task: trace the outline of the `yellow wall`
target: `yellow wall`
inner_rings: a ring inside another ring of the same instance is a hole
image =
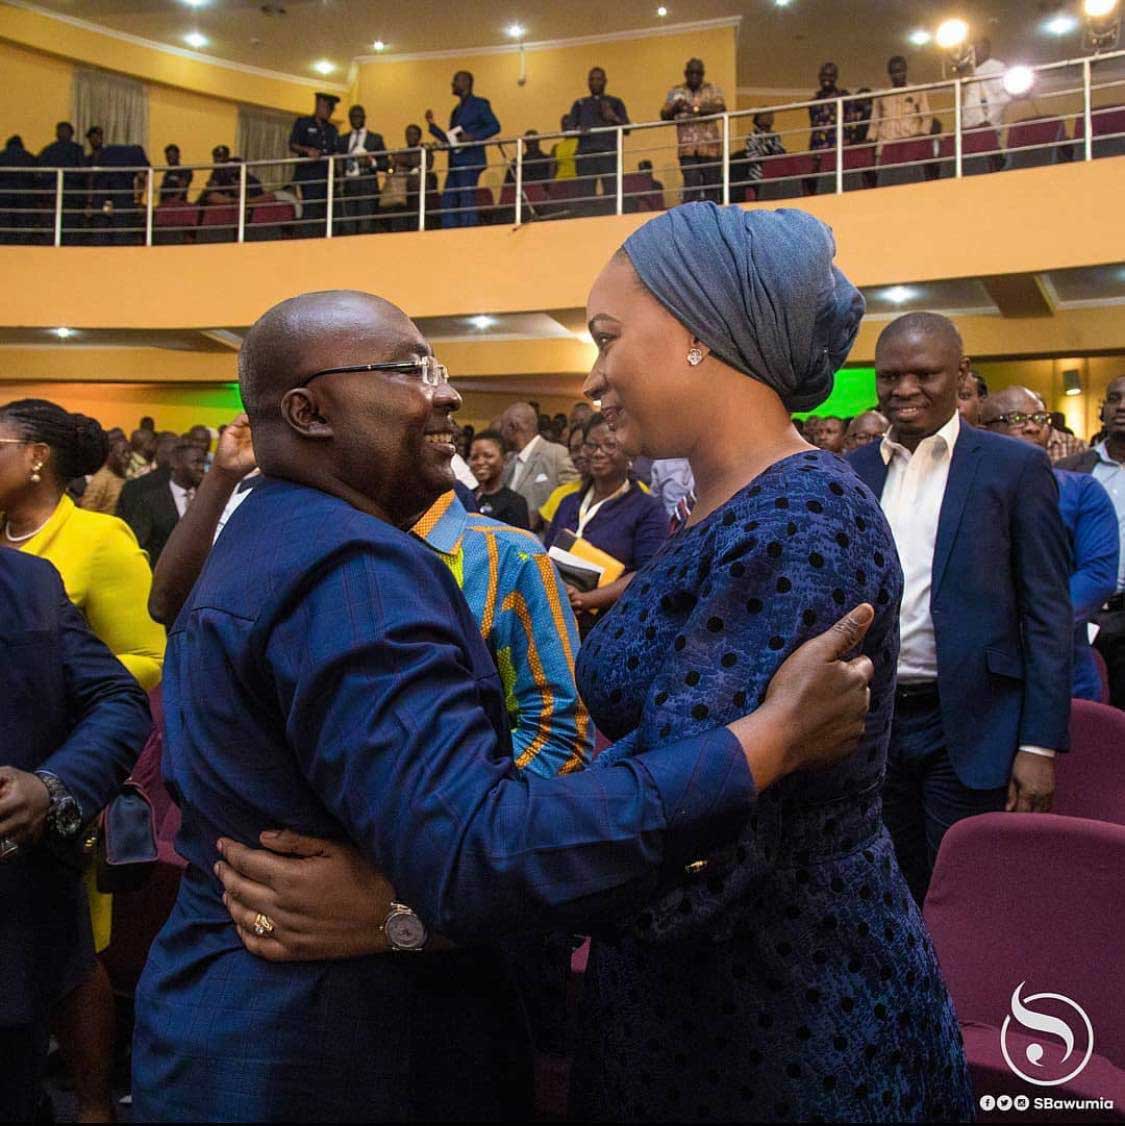
[[[164,163],[163,146],[174,142],[180,146],[182,163],[187,164],[210,162],[212,148],[220,144],[228,145],[232,152],[237,152],[236,143],[238,108],[235,103],[196,94],[170,87],[150,85],[148,89],[149,99],[149,135],[147,152],[151,161]],[[207,172],[195,173],[199,188],[207,177]]]
[[[406,124],[423,124],[424,110],[432,107],[438,124],[446,126],[455,101],[449,93],[451,76],[462,68],[474,73],[476,94],[489,99],[501,125],[501,138],[513,137],[533,127],[541,132],[559,130],[559,120],[577,98],[587,94],[586,76],[591,66],[602,66],[607,72],[607,91],[622,98],[633,121],[655,121],[669,89],[681,81],[684,63],[695,54],[706,63],[708,80],[719,84],[733,110],[736,96],[736,55],[735,28],[727,27],[671,35],[526,51],[527,84],[518,86],[519,60],[518,52],[470,55],[453,58],[373,61],[361,64],[356,85],[357,98],[366,107],[371,125],[383,133],[389,143],[401,144]],[[632,170],[643,155],[658,166],[675,164],[674,129],[670,126],[656,130],[636,132],[626,139],[626,170]],[[503,173],[491,169],[486,182],[500,183]],[[501,162],[497,151],[490,150],[489,163]]]
[[[73,68],[69,62],[16,46],[0,40],[0,70],[4,88],[3,131],[5,137],[14,133],[21,134],[27,150],[37,153],[54,139],[55,122],[71,118],[71,84]]]

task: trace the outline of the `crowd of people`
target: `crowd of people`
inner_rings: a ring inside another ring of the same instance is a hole
[[[1125,374],[1107,386],[1099,434],[1085,448],[1028,388],[988,389],[947,317],[909,312],[879,334],[873,408],[850,419],[818,414],[860,328],[864,299],[835,266],[832,233],[803,211],[745,211],[701,201],[668,211],[633,233],[591,286],[587,314],[598,357],[569,416],[515,402],[480,432],[456,425],[461,400],[419,328],[385,299],[349,291],[297,296],[269,310],[249,331],[238,359],[244,413],[219,430],[163,431],[148,417],[129,436],[42,399],[0,405],[0,644],[20,656],[0,668],[0,898],[0,943],[11,988],[0,991],[0,1119],[31,1120],[43,1112],[43,1072],[51,1033],[72,1076],[83,1121],[112,1119],[113,994],[98,954],[114,941],[108,884],[78,857],[143,747],[163,765],[145,775],[173,801],[180,888],[135,988],[132,1109],[139,1121],[527,1120],[533,1111],[533,1053],[556,1045],[572,934],[593,935],[577,1026],[565,1034],[575,1119],[968,1121],[974,1106],[956,1017],[920,912],[943,834],[958,820],[988,811],[1049,811],[1073,697],[1104,695],[1090,624],[1118,707],[1125,705]],[[701,271],[713,279],[706,301],[691,300]],[[746,316],[759,300],[788,316]],[[165,717],[154,728],[144,692]]]
[[[293,215],[272,237],[323,235],[330,187],[334,188],[334,234],[359,234],[416,227],[420,194],[434,195],[428,224],[449,228],[513,220],[512,203],[492,200],[482,207],[477,188],[489,162],[486,144],[503,131],[488,99],[475,94],[473,74],[464,70],[454,73],[450,91],[457,101],[444,128],[431,108],[424,112],[428,142],[419,123],[406,126],[400,149],[388,145],[382,134],[369,126],[364,105],[350,106],[346,131],[331,121],[341,98],[328,92],[316,93],[314,113],[295,119],[285,155],[302,158],[287,185],[267,193],[257,175],[245,172],[248,216],[261,201],[288,203]],[[72,123],[59,122],[55,140],[35,155],[18,135],[10,137],[0,157],[0,242],[45,242],[54,237],[55,169],[65,170],[63,204],[63,241],[139,243],[144,235],[145,168],[150,164],[142,144],[106,144],[101,125],[87,129],[88,153],[76,140]],[[521,175],[528,216],[607,214],[615,210],[617,187],[617,128],[632,123],[624,100],[609,92],[606,68],[593,66],[587,76],[588,93],[576,99],[558,123],[563,135],[546,151],[535,128],[525,132]],[[838,99],[843,99],[842,141],[847,146],[871,146],[880,157],[886,144],[941,135],[944,130],[924,91],[892,92],[909,85],[907,59],[896,55],[887,62],[888,92],[881,95],[862,85],[854,94],[841,86],[837,64],[823,63],[811,100],[807,146],[796,149],[814,156],[836,148]],[[683,183],[681,201],[722,200],[722,121],[712,117],[729,109],[722,88],[707,80],[704,61],[692,58],[653,116],[676,125],[676,154]],[[243,159],[222,143],[211,150],[212,168],[201,191],[190,200],[194,171],[182,166],[180,147],[172,142],[164,148],[164,167],[155,202],[173,209],[191,229],[199,220],[184,216],[184,209],[228,209],[239,205]],[[773,111],[755,113],[745,138],[732,141],[730,179],[732,203],[757,200],[765,161],[786,155],[787,146],[775,129]],[[1004,64],[992,57],[989,39],[975,42],[961,122],[964,129],[996,129],[1011,98],[1003,86]],[[623,200],[627,211],[663,209],[665,185],[655,178],[652,159],[640,160]],[[173,225],[160,239],[232,240],[238,218],[189,230]],[[820,191],[819,163],[800,183],[804,195]],[[557,186],[555,202],[526,194],[532,184]],[[445,153],[448,169],[439,199],[434,155]],[[504,185],[516,184],[515,156],[501,146],[501,158],[508,162]],[[866,188],[880,182],[873,163],[860,174]],[[940,162],[924,164],[926,178],[941,176]],[[989,157],[990,170],[1004,166],[1002,151]],[[894,168],[881,174],[889,184],[898,174]],[[330,181],[328,157],[337,161]]]

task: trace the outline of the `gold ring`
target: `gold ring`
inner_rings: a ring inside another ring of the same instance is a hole
[[[254,933],[260,937],[274,934],[275,929],[275,925],[268,915],[260,912],[256,914],[253,927]]]

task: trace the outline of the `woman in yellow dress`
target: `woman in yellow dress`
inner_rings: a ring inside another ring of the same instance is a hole
[[[148,691],[161,680],[165,640],[164,629],[148,615],[147,605],[152,578],[149,562],[126,523],[114,517],[77,508],[65,492],[69,480],[100,470],[106,459],[109,443],[98,422],[43,400],[21,400],[0,407],[0,547],[22,550],[50,561],[61,575],[68,597],[83,613],[91,629]],[[113,1005],[108,979],[99,962],[95,973],[59,1000],[55,1031],[74,1074],[80,1121],[104,1120],[113,1113],[109,1090],[109,1070],[112,1058]],[[91,878],[88,882],[95,946],[100,953],[109,943],[112,899],[97,892]]]

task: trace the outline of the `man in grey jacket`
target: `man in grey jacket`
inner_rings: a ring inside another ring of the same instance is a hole
[[[511,405],[501,417],[500,430],[505,441],[514,452],[504,470],[502,484],[516,492],[526,500],[533,530],[537,530],[542,524],[539,509],[558,485],[577,479],[578,474],[565,447],[557,443],[549,442],[538,433],[538,413],[530,403],[522,402]]]

